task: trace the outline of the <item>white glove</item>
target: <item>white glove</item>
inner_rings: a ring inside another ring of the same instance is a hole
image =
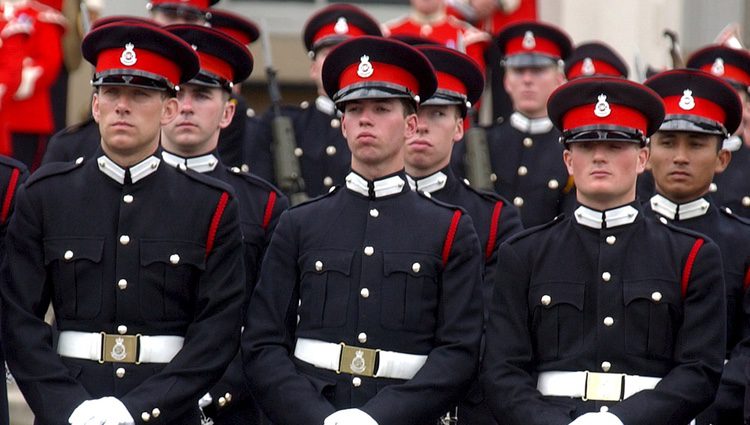
[[[42,67],[37,65],[33,65],[33,60],[27,58],[24,59],[21,74],[21,81],[13,97],[17,100],[24,100],[30,98],[34,93],[37,80],[40,78],[44,71]]]
[[[68,420],[71,425],[134,425],[134,420],[122,402],[116,398],[112,397],[106,397],[98,399],[85,401],[74,410]]]
[[[570,423],[569,425],[624,425],[617,416],[609,412],[594,412],[590,413],[587,413],[579,417]]]
[[[204,408],[212,404],[213,400],[211,394],[207,393],[201,397],[198,401],[199,408]]]
[[[323,425],[379,425],[370,415],[359,409],[346,409],[344,410],[340,410],[328,416],[324,421]]]

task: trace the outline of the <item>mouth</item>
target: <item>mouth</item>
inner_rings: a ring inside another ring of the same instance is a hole
[[[427,148],[432,147],[432,145],[428,140],[424,139],[417,139],[408,143],[409,148],[410,147],[417,148]]]
[[[178,128],[192,128],[197,127],[196,125],[190,122],[182,122],[177,125]]]
[[[590,171],[590,175],[594,177],[606,177],[611,175],[612,174],[604,170],[595,170],[591,172]]]
[[[123,121],[117,121],[113,123],[112,122],[111,127],[118,128],[129,128],[133,127],[129,122]]]

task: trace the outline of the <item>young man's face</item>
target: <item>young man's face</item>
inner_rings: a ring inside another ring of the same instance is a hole
[[[93,96],[92,105],[92,114],[99,126],[102,139],[102,146],[106,153],[121,157],[146,156],[152,153],[158,145],[161,126],[167,124],[177,116],[177,101],[173,98],[167,97],[160,91],[129,86],[101,86]]]
[[[609,141],[605,142],[595,141],[570,143],[563,153],[563,158],[569,174],[573,176],[575,181],[578,201],[584,205],[593,208],[603,210],[623,205],[635,200],[636,176],[643,171],[648,157],[648,150],[635,143]]]
[[[164,138],[162,143],[166,149],[172,152],[184,155],[197,155],[207,153],[216,147],[220,130],[230,125],[234,112],[234,105],[229,100],[228,94],[219,88],[188,84],[184,84],[178,93],[179,111],[177,118],[163,127]]]
[[[405,155],[406,171],[414,177],[422,177],[433,173],[448,165],[454,143],[460,140],[463,136],[463,120],[460,115],[457,106],[452,105],[428,106],[419,107],[416,134],[406,140]]]
[[[537,118],[547,116],[546,104],[549,97],[554,90],[564,82],[564,76],[555,65],[541,67],[507,67],[505,75],[504,86],[512,101],[515,110],[531,118]]]
[[[403,152],[405,140],[413,136],[417,125],[417,118],[415,114],[405,115],[404,107],[399,99],[388,99],[373,99],[357,100],[346,103],[342,120],[342,132],[352,153],[352,168],[359,172],[368,174],[368,170],[376,170],[383,171],[382,175],[403,169]],[[369,173],[371,177],[378,177]]]
[[[678,203],[691,201],[702,196],[707,192],[715,173],[720,173],[725,169],[732,155],[726,150],[719,150],[722,141],[719,136],[689,132],[675,131],[660,131],[653,136],[651,143],[649,165],[653,175],[657,192]]]
[[[181,24],[186,24],[205,25],[206,22],[203,14],[199,10],[178,12],[177,10],[156,8],[151,13],[151,18],[162,26]]]

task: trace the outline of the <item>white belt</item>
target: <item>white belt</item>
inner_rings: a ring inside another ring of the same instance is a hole
[[[380,378],[388,378],[409,380],[414,377],[427,360],[427,355],[419,355],[349,346],[342,343],[338,344],[298,337],[293,355],[298,359],[311,364],[319,368],[356,375]],[[377,370],[374,369],[377,362]]]
[[[107,362],[138,363],[169,363],[181,349],[185,338],[177,336],[116,335],[112,334],[71,331],[61,331],[59,338],[57,351],[60,356],[97,361],[101,363]]]
[[[640,391],[654,389],[662,378],[610,373],[603,373],[583,371],[570,372],[566,371],[551,371],[539,373],[537,388],[544,396],[558,396],[576,398],[580,398],[584,400],[607,401],[621,401]]]

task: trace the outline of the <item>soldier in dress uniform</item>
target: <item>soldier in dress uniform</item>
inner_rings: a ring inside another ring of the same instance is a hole
[[[744,140],[740,132],[726,141],[726,148],[732,151],[732,161],[724,172],[716,175],[710,189],[711,195],[718,205],[728,207],[736,214],[745,217],[750,217],[750,140]],[[696,52],[690,56],[686,64],[688,68],[700,69],[723,79],[735,87],[743,102],[743,108],[750,109],[750,96],[747,91],[750,86],[750,52],[743,49],[736,49],[721,45],[710,45]]]
[[[199,424],[197,398],[219,379],[238,349],[244,283],[238,208],[231,186],[191,171],[163,165],[159,151],[160,129],[177,115],[176,85],[191,79],[198,71],[198,58],[188,43],[154,26],[134,24],[110,24],[93,31],[82,41],[83,56],[95,66],[92,112],[100,127],[103,143],[93,158],[45,165],[17,192],[15,212],[8,227],[5,272],[10,278],[0,291],[3,301],[3,333],[8,364],[39,424]],[[51,343],[51,329],[43,317],[51,301],[60,333],[56,350]]]
[[[504,424],[638,425],[685,425],[713,401],[723,365],[725,336],[725,294],[719,246],[704,236],[646,215],[635,196],[636,175],[644,169],[648,156],[647,137],[658,129],[664,116],[664,106],[657,93],[639,84],[613,77],[590,77],[571,81],[552,94],[548,105],[551,119],[563,133],[565,166],[576,179],[578,206],[570,217],[559,217],[548,224],[515,235],[501,245],[481,379],[494,416]]]
[[[497,258],[497,250],[501,242],[522,229],[518,209],[497,194],[474,190],[464,181],[457,178],[449,165],[452,146],[463,138],[464,131],[463,121],[471,104],[475,103],[481,95],[484,87],[484,78],[476,62],[460,52],[440,46],[418,46],[419,50],[429,59],[436,71],[438,87],[434,95],[420,104],[418,112],[418,122],[416,134],[406,141],[405,156],[405,166],[408,181],[412,189],[430,194],[435,199],[463,207],[472,218],[479,238],[484,260],[483,299],[487,306],[491,298],[493,275]],[[473,424],[490,424],[495,422],[484,404],[479,386],[475,382],[468,397],[458,406],[458,423]]]
[[[628,68],[626,63],[614,49],[606,44],[601,42],[588,42],[577,45],[569,56],[565,61],[565,75],[567,80],[572,80],[576,78],[590,76],[610,76],[628,78]]]
[[[292,118],[297,148],[293,151],[299,162],[306,193],[310,196],[317,196],[326,192],[333,186],[343,184],[350,167],[351,154],[340,128],[340,116],[333,102],[326,93],[322,83],[321,69],[329,51],[336,45],[349,38],[364,35],[381,35],[379,24],[367,13],[359,7],[346,4],[335,4],[322,9],[312,16],[304,26],[303,39],[305,47],[311,60],[310,75],[316,86],[318,96],[312,103],[305,101],[298,107],[282,107],[281,114]],[[269,161],[273,142],[271,126],[275,114],[270,111],[262,117],[255,147],[251,148],[250,170],[256,170],[261,166],[260,161]],[[265,155],[260,153],[269,152]]]
[[[233,84],[243,82],[253,70],[253,58],[245,46],[214,29],[195,25],[175,25],[164,28],[195,47],[200,60],[201,69],[196,77],[182,85],[177,97],[180,102],[179,116],[162,128],[162,158],[165,163],[177,167],[184,167],[225,182],[234,188],[239,204],[241,230],[243,238],[246,292],[246,306],[254,288],[263,255],[279,216],[288,206],[288,202],[281,192],[269,183],[236,167],[229,167],[224,164],[217,151],[220,129],[228,126],[235,112],[235,106],[230,99]],[[239,352],[220,381],[202,398],[200,403],[206,416],[212,418],[217,425],[236,424],[253,424],[259,422],[259,411],[244,377],[241,358]]]
[[[726,208],[719,208],[707,193],[714,174],[727,168],[732,154],[722,147],[722,142],[736,130],[741,120],[742,104],[734,89],[720,79],[704,72],[692,70],[675,70],[658,74],[643,83],[658,93],[664,100],[667,115],[659,130],[651,139],[649,163],[655,180],[656,193],[650,200],[650,210],[659,217],[663,217],[676,225],[699,232],[711,238],[721,249],[726,291],[727,321],[726,361],[716,399],[708,411],[698,417],[697,425],[741,424],[745,385],[744,369],[748,363],[749,347],[740,345],[743,335],[747,335],[747,320],[743,310],[743,301],[750,262],[750,223],[738,217]]]
[[[428,60],[411,46],[392,40],[365,36],[348,40],[330,52],[322,70],[327,93],[343,111],[342,128],[352,152],[352,168],[344,187],[337,187],[328,194],[291,208],[282,214],[263,263],[260,280],[252,298],[243,338],[246,375],[261,406],[275,424],[369,425],[431,425],[463,396],[476,369],[482,323],[480,283],[482,254],[471,218],[462,210],[410,190],[403,170],[404,140],[416,131],[415,98],[428,99],[436,88],[434,72]]]
[[[554,127],[547,115],[546,102],[552,91],[564,82],[563,61],[571,51],[571,41],[564,32],[550,25],[534,22],[522,22],[507,27],[497,39],[504,56],[505,72],[505,87],[513,102],[515,111],[507,121],[488,129],[487,133],[491,170],[496,192],[513,202],[520,210],[523,223],[526,228],[548,222],[565,210],[572,203],[573,181],[569,178],[562,160],[562,147],[558,141],[560,134]],[[459,144],[454,155],[454,166],[460,170],[464,154],[464,145]]]
[[[205,25],[209,17],[208,7],[219,2],[221,0],[151,0],[145,5],[150,15],[159,25],[186,24],[192,24]]]

